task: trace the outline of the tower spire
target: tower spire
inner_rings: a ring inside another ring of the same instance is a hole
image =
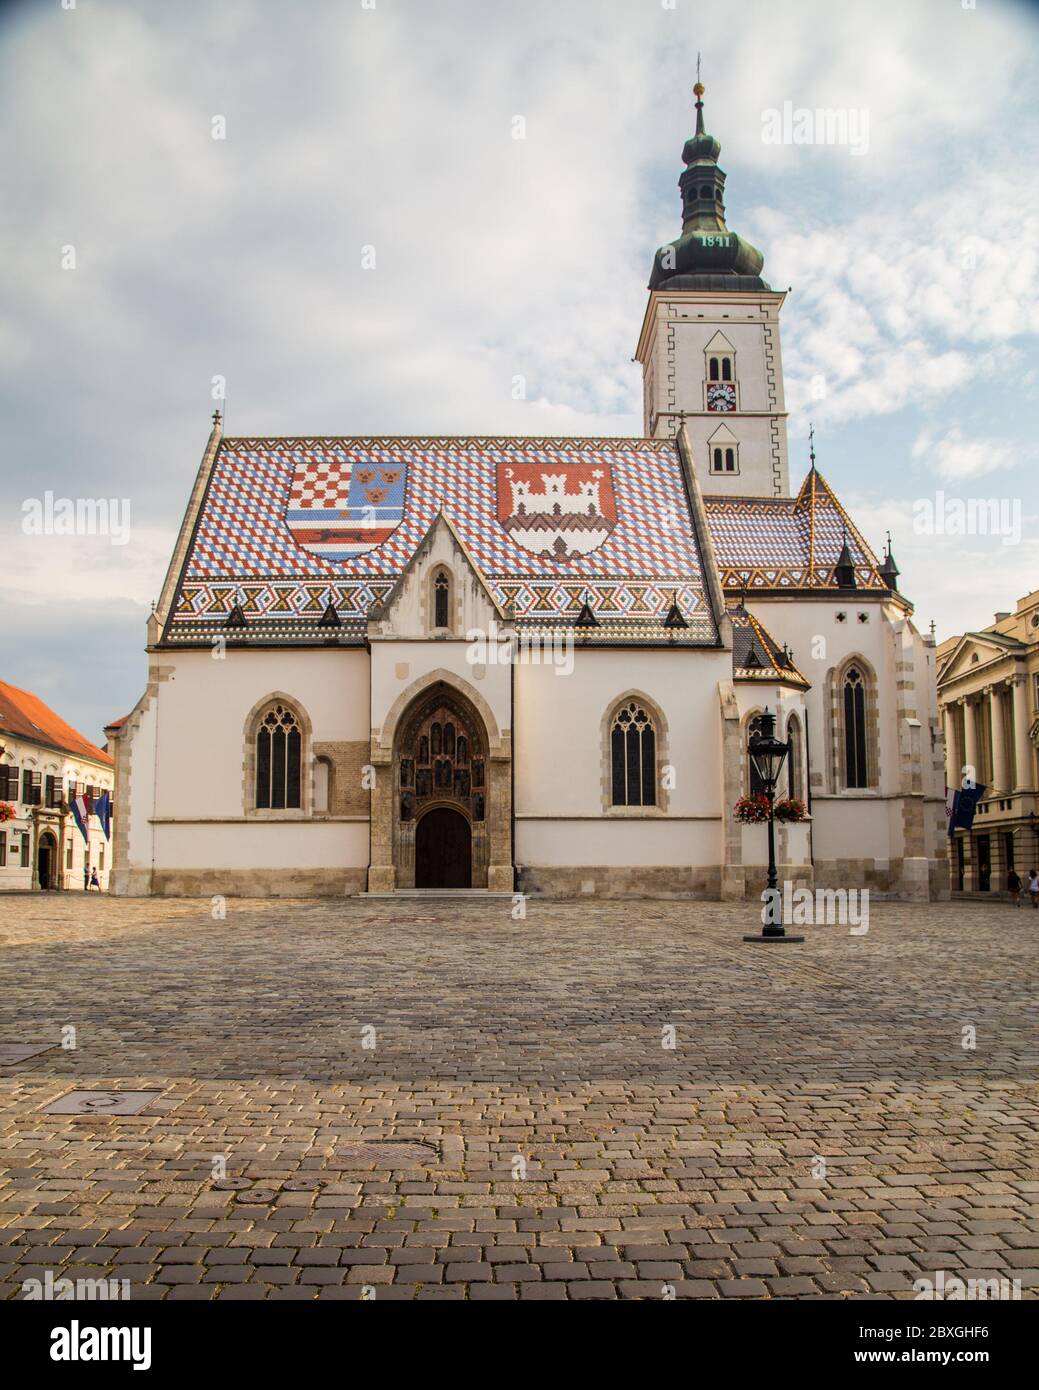
[[[669,289],[762,291],[770,288],[761,278],[764,257],[755,247],[728,229],[725,219],[724,194],[726,174],[718,165],[720,142],[705,130],[703,97],[705,90],[700,74],[700,58],[697,54],[697,80],[693,87],[696,115],[695,133],[684,143],[682,158],[685,168],[679,179],[683,216],[681,237],[657,251],[648,288],[655,289],[666,283]]]

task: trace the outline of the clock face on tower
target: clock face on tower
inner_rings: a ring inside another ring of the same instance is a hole
[[[717,412],[734,411],[736,407],[736,389],[734,384],[726,382],[722,383],[715,382],[709,384],[707,392],[707,406],[708,410]]]

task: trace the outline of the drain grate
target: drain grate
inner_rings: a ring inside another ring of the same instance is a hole
[[[158,1090],[140,1091],[104,1091],[74,1090],[43,1108],[42,1113],[65,1114],[129,1115],[137,1113],[162,1093]]]
[[[251,1187],[247,1190],[240,1191],[237,1196],[237,1202],[248,1204],[266,1204],[274,1201],[278,1194],[278,1190],[273,1188]]]
[[[337,1148],[336,1155],[342,1159],[354,1158],[391,1167],[433,1167],[439,1160],[439,1151],[436,1145],[423,1141],[401,1140],[377,1140],[347,1144]]]
[[[15,1064],[29,1059],[54,1048],[56,1044],[44,1044],[0,1043],[0,1065],[6,1066]]]

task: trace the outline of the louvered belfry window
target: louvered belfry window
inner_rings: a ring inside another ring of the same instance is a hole
[[[301,808],[301,779],[302,735],[297,716],[281,703],[270,708],[262,718],[256,736],[256,805],[258,809]]]
[[[651,718],[636,701],[625,703],[615,714],[611,732],[612,805],[650,806],[656,804],[656,733]]]

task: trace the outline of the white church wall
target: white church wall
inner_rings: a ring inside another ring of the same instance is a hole
[[[917,795],[938,796],[932,763],[927,712],[934,701],[928,690],[933,681],[922,638],[892,622],[883,604],[851,589],[824,601],[751,598],[747,604],[779,642],[788,641],[798,667],[812,684],[806,698],[812,779],[813,847],[817,882],[823,885],[857,883],[882,892],[919,894],[921,875],[936,882],[941,878],[939,838],[931,832],[922,836],[916,811],[911,806],[905,749],[919,748]],[[841,790],[834,765],[838,752],[827,711],[829,677],[852,656],[863,657],[876,678],[876,712],[877,786],[861,790]],[[921,728],[910,730],[899,693],[908,671],[916,686],[914,707]],[[935,816],[927,810],[926,823],[930,828]]]
[[[730,653],[711,650],[609,650],[577,647],[572,674],[557,676],[549,665],[519,665],[516,670],[516,861],[522,866],[521,885],[529,890],[580,894],[593,878],[597,893],[707,891],[708,882],[716,889],[722,852],[721,757],[717,708],[717,683],[732,670]],[[608,738],[612,716],[625,697],[642,700],[658,725],[658,762],[666,773],[659,786],[657,808],[612,808]]]
[[[287,695],[309,724],[311,743],[369,741],[367,655],[360,650],[236,650],[229,648],[224,658],[216,661],[208,650],[176,653],[165,662],[169,675],[159,686],[158,795],[154,814],[160,818],[242,817],[248,797],[244,784],[247,723],[257,704],[271,694]],[[308,780],[312,768],[303,768]]]
[[[133,878],[151,872],[153,856],[153,828],[151,822],[155,804],[155,788],[157,707],[154,699],[144,704],[132,728],[124,734],[122,743],[117,749],[117,770],[122,757],[128,757],[128,778],[120,778],[115,799],[115,834],[125,825],[126,838],[126,864]],[[121,891],[138,891],[134,888],[124,887]],[[115,878],[120,877],[118,865]]]

